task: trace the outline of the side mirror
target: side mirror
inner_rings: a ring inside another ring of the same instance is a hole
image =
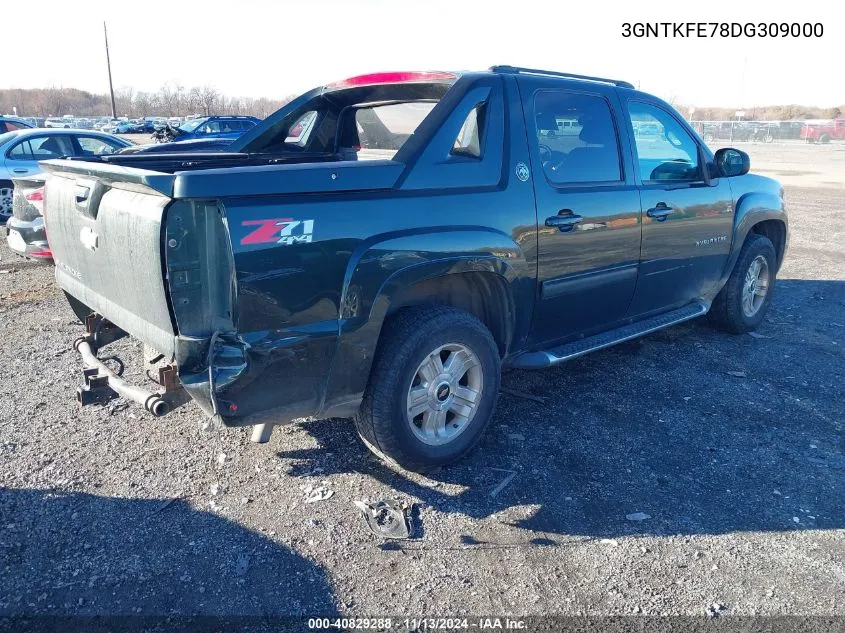
[[[750,169],[750,158],[748,154],[740,150],[733,148],[723,148],[716,151],[715,156],[715,162],[720,176],[729,177],[740,176],[748,173]]]

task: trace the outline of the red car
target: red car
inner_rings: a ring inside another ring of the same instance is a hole
[[[841,139],[845,138],[845,118],[833,119],[835,120],[806,122],[802,128],[800,138],[808,142],[828,143],[832,139]]]

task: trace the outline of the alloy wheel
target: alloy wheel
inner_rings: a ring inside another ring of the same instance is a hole
[[[462,344],[452,343],[441,346],[429,353],[416,369],[407,393],[406,410],[407,421],[414,435],[425,444],[439,446],[449,443],[459,436],[469,426],[482,400],[483,374],[480,360],[472,350]]]

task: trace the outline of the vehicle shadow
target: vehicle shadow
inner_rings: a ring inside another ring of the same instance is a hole
[[[341,420],[321,420],[303,424],[321,448],[279,453],[291,474],[305,474],[318,465],[326,473],[360,472],[439,510],[481,519],[515,506],[538,507],[528,518],[514,519],[512,524],[543,536],[564,535],[600,538],[636,534],[720,534],[730,532],[844,528],[845,524],[845,442],[841,405],[845,398],[845,281],[780,280],[772,308],[757,336],[721,334],[703,318],[541,372],[509,371],[503,375],[503,386],[546,399],[544,404],[502,392],[492,423],[479,447],[463,460],[426,478],[392,470],[371,457],[355,436],[353,425]],[[509,474],[517,473],[496,495],[490,495]]]
[[[147,500],[114,498],[81,493],[31,489],[0,489],[0,624],[28,619],[50,630],[78,630],[79,621],[61,619],[95,617],[99,627],[84,630],[135,630],[135,626],[156,624],[164,615],[184,625],[178,630],[217,630],[229,623],[254,630],[283,630],[287,616],[337,615],[332,588],[324,571],[284,546],[213,513],[196,510],[183,500]]]

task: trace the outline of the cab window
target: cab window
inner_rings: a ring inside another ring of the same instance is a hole
[[[622,180],[619,148],[616,131],[609,103],[603,96],[559,91],[541,91],[536,95],[534,104],[537,145],[545,175],[550,183],[560,185],[587,183],[617,182]]]
[[[698,146],[692,137],[673,116],[664,110],[655,106],[639,102],[629,102],[629,111],[634,137],[637,156],[637,165],[642,183],[646,184],[672,182],[694,182],[702,179],[699,161]]]

